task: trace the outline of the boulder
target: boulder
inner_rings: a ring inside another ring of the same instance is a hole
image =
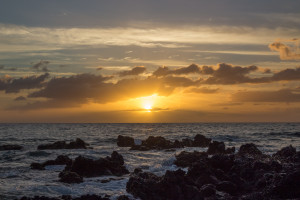
[[[176,159],[174,163],[175,164],[180,167],[187,167],[191,166],[195,163],[206,159],[208,158],[208,154],[205,152],[196,152],[198,151],[190,152],[183,151],[179,154],[174,156],[176,157]]]
[[[241,145],[241,146],[238,152],[241,155],[247,155],[245,154],[252,155],[262,155],[262,152],[257,148],[255,144],[251,143],[249,143],[247,144]]]
[[[219,191],[225,192],[229,194],[233,195],[237,193],[237,186],[233,183],[229,181],[224,181],[220,183],[216,186],[216,189]]]
[[[68,171],[75,172],[81,176],[86,177],[92,177],[104,175],[112,175],[121,176],[125,174],[128,174],[129,172],[124,165],[124,161],[122,155],[121,155],[114,151],[111,155],[111,157],[101,158],[97,160],[86,158],[82,156],[78,156],[72,163],[66,166],[65,171]]]
[[[120,147],[131,147],[135,145],[134,138],[127,136],[125,136],[119,135],[117,139],[117,145]]]
[[[225,153],[225,146],[224,142],[213,141],[213,142],[209,144],[207,152],[209,154]]]
[[[60,182],[69,183],[79,183],[83,182],[83,177],[79,175],[76,172],[64,171],[59,174],[60,180],[59,180]]]
[[[205,197],[209,197],[212,196],[216,194],[216,190],[215,185],[209,184],[205,184],[207,185],[203,185],[200,189],[200,193]]]
[[[50,160],[46,161],[43,163],[32,163],[30,167],[32,168],[30,169],[43,170],[45,169],[45,166],[52,165],[69,165],[73,162],[72,161],[68,156],[63,155],[59,155],[55,160]]]
[[[194,138],[194,140],[192,144],[193,146],[198,147],[208,147],[209,143],[210,145],[211,140],[210,138],[206,138],[206,137],[200,134],[197,134]]]

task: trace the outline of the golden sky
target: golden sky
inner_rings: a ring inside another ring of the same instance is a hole
[[[11,1],[4,1],[0,9],[0,122],[64,122],[123,123],[136,122],[141,123],[162,122],[300,122],[300,27],[299,2],[290,0],[284,1],[261,1],[257,0],[238,2],[232,0],[222,1],[181,1],[177,0],[151,1],[88,1],[51,1],[47,2],[31,0],[17,4]]]

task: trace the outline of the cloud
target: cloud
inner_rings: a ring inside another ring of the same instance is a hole
[[[5,91],[5,93],[17,93],[22,89],[31,89],[40,88],[44,86],[45,81],[49,76],[48,72],[44,74],[39,76],[31,76],[18,78],[14,78],[8,77],[0,78],[0,91]]]
[[[295,88],[297,89],[283,89],[275,91],[244,91],[238,92],[232,95],[232,101],[241,102],[300,102],[300,88]]]
[[[41,61],[33,65],[32,68],[39,71],[40,70],[44,72],[49,72],[48,68],[48,64],[50,63],[49,61],[41,60]]]
[[[97,69],[95,70],[99,71],[103,69],[102,67],[95,68]]]
[[[138,66],[131,69],[132,70],[123,71],[118,73],[120,77],[132,75],[138,75],[144,73],[146,70],[147,69],[143,66]]]
[[[202,74],[211,74],[214,72],[213,68],[208,66],[203,66],[201,69],[198,65],[194,64],[192,64],[187,67],[184,67],[172,70],[167,67],[159,67],[155,72],[154,70],[153,75],[158,77],[170,75],[183,75],[195,73]]]
[[[187,93],[198,93],[209,94],[213,94],[218,92],[219,90],[219,88],[212,88],[203,87],[199,88],[194,88],[188,89],[184,92]]]
[[[292,49],[291,47],[284,44],[278,41],[275,42],[269,45],[269,47],[271,50],[278,51],[280,55],[280,59],[283,60],[300,60],[299,44],[299,40],[298,39],[294,39],[288,42],[290,42],[292,41],[296,45],[296,49]]]
[[[14,101],[23,101],[27,99],[23,96],[20,96],[16,98],[15,97]]]
[[[4,65],[0,65],[0,71],[2,68],[3,70],[5,66]]]
[[[213,72],[211,77],[208,78],[201,83],[206,84],[223,84],[225,85],[230,84],[247,83],[252,82],[252,79],[249,77],[247,75],[254,71],[255,71],[259,68],[255,66],[243,67],[237,66],[233,66],[229,64],[223,63],[219,64],[218,65],[218,69]]]

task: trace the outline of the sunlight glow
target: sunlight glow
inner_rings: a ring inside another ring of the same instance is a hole
[[[157,94],[153,94],[153,95],[145,97],[141,97],[140,99],[141,101],[141,105],[142,103],[141,107],[149,112],[151,112],[151,111],[153,108],[153,106],[157,97]]]

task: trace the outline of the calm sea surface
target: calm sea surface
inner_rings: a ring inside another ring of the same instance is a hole
[[[59,155],[67,155],[72,158],[82,155],[95,159],[110,155],[114,149],[124,156],[126,167],[132,172],[136,167],[140,167],[145,171],[149,171],[161,175],[167,170],[176,170],[176,166],[172,165],[175,159],[175,155],[182,151],[207,150],[204,148],[189,148],[179,149],[173,152],[165,151],[149,151],[145,152],[135,151],[131,151],[126,147],[118,147],[116,143],[118,135],[124,135],[133,137],[139,139],[146,139],[149,135],[158,136],[162,136],[171,140],[187,138],[192,138],[199,133],[218,141],[224,141],[227,146],[234,146],[238,149],[241,144],[253,142],[264,152],[270,154],[275,152],[281,148],[290,144],[300,150],[300,123],[200,123],[198,124],[0,124],[0,145],[7,144],[19,144],[25,148],[20,151],[0,151],[0,200],[8,200],[18,198],[22,196],[29,196],[40,195],[56,197],[64,194],[68,194],[74,196],[79,196],[85,194],[108,194],[116,197],[126,193],[126,185],[129,175],[118,178],[107,183],[101,183],[101,180],[113,178],[109,176],[105,176],[93,178],[85,178],[83,183],[79,184],[67,184],[58,182],[58,173],[63,170],[64,166],[48,166],[45,171],[31,170],[29,165],[33,162],[43,162],[47,160],[54,159]],[[74,140],[79,137],[89,144],[94,149],[56,150],[50,150],[38,151],[37,146],[41,144],[50,143],[63,140],[68,141]]]

